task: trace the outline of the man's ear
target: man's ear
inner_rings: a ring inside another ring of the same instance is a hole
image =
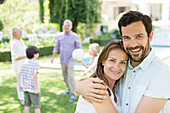
[[[151,42],[153,38],[153,32],[152,30],[149,36],[149,42]]]

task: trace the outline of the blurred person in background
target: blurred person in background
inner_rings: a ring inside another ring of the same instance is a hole
[[[69,102],[74,102],[76,100],[75,87],[74,67],[74,60],[72,56],[72,52],[76,49],[82,49],[81,41],[79,37],[75,32],[71,31],[72,27],[72,22],[69,20],[65,20],[63,24],[63,27],[64,31],[60,33],[57,37],[56,45],[55,46],[53,50],[53,54],[52,56],[51,63],[53,63],[53,61],[57,53],[60,51],[60,59],[62,71],[63,76],[64,80],[65,83],[68,89],[68,91],[64,92],[63,95],[65,95],[70,94],[71,96]]]
[[[90,77],[86,74],[89,74],[87,73],[91,71],[91,75],[92,74],[95,72],[97,64],[97,62],[99,55],[100,51],[100,47],[98,43],[93,43],[89,45],[89,50],[88,51],[90,56],[90,60],[88,65],[83,61],[79,61],[75,60],[78,62],[83,64],[87,69],[83,72],[79,75],[81,76],[85,76]]]
[[[23,64],[26,59],[26,49],[27,47],[22,39],[22,28],[20,27],[14,27],[12,31],[12,36],[10,41],[11,49],[11,54],[12,58],[13,68],[16,74],[17,80],[18,81],[18,71],[21,65],[22,64]],[[23,91],[20,91],[19,88],[18,82],[17,83],[17,89],[18,99],[19,99],[21,104],[23,105],[24,103],[24,96]]]

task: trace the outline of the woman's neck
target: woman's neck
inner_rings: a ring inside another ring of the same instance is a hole
[[[115,80],[111,80],[107,82],[109,82],[108,86],[109,84],[108,88],[109,87],[112,91],[114,87],[116,81]]]

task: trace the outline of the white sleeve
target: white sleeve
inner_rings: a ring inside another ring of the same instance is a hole
[[[88,102],[80,95],[78,100],[75,113],[97,113],[94,106],[93,105],[93,104]]]
[[[17,59],[19,56],[19,50],[18,52],[19,48],[19,47],[17,43],[13,41],[11,45],[11,52],[13,59]]]
[[[157,75],[154,76],[151,82],[148,87],[148,89],[145,94],[147,96],[153,97],[156,98],[161,98],[170,99],[170,68],[166,67],[160,67],[164,69],[162,70],[157,72]]]

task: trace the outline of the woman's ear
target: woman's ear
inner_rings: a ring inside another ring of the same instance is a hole
[[[104,66],[105,62],[104,60],[102,63],[102,66]]]

